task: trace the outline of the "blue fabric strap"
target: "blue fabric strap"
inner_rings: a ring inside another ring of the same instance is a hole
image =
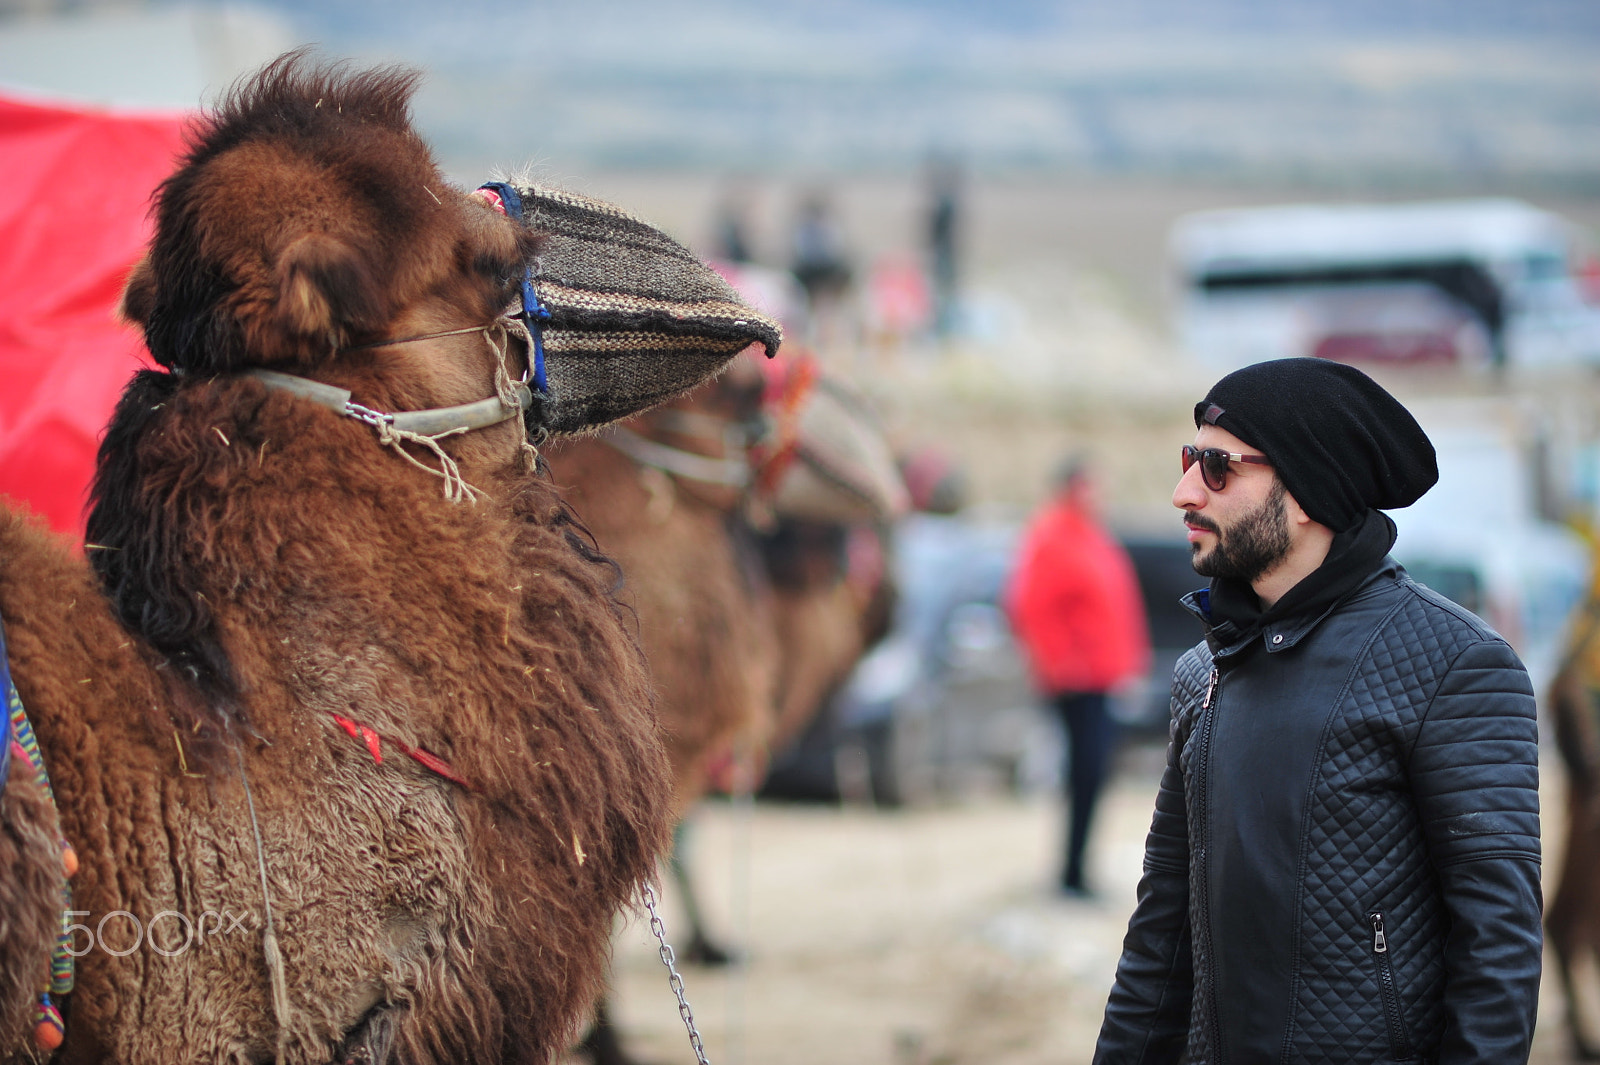
[[[532,383],[540,393],[548,393],[545,365],[543,324],[551,319],[551,314],[539,298],[533,282],[533,271],[530,263],[521,281],[522,312],[519,316],[525,324],[533,341],[532,368]],[[488,182],[478,187],[493,191],[499,196],[508,216],[519,222],[525,222],[523,200],[517,189],[507,182]]]
[[[4,705],[0,709],[0,728],[0,792],[4,791],[9,775],[12,759],[13,737],[10,709],[17,697],[12,680],[9,665],[9,658],[6,651],[3,622],[0,622],[0,698]]]

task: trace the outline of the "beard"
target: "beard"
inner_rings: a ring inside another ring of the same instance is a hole
[[[1195,545],[1191,561],[1194,569],[1200,576],[1235,580],[1249,585],[1285,560],[1292,546],[1285,503],[1286,490],[1282,482],[1276,480],[1268,496],[1259,507],[1241,517],[1225,529],[1204,516],[1191,515],[1188,523],[1215,533],[1217,542],[1209,552],[1201,555],[1199,544]]]

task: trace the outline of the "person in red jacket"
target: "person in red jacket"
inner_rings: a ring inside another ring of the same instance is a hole
[[[1128,554],[1099,521],[1094,479],[1087,463],[1080,458],[1068,459],[1057,475],[1053,497],[1035,515],[1023,537],[1005,599],[1007,613],[1026,654],[1034,682],[1060,716],[1069,739],[1064,778],[1068,799],[1068,827],[1060,887],[1069,896],[1088,896],[1084,873],[1084,855],[1096,802],[1107,779],[1115,742],[1115,727],[1108,709],[1108,694],[1147,671],[1150,659],[1149,638],[1141,592]]]

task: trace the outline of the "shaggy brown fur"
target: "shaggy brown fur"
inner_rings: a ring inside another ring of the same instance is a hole
[[[351,389],[358,403],[389,410],[455,405],[494,394],[494,358],[479,334],[347,352],[345,345],[491,321],[535,244],[531,235],[445,183],[405,120],[410,75],[317,70],[291,54],[232,95],[159,196],[157,238],[125,301],[161,363],[184,374],[143,373],[129,386],[105,441],[90,528],[95,573],[28,520],[0,510],[0,596],[17,680],[53,775],[64,833],[82,858],[73,900],[92,928],[111,911],[244,916],[243,928],[219,918],[203,941],[169,959],[145,944],[120,958],[98,947],[80,959],[63,1061],[331,1061],[356,1047],[388,1044],[402,1062],[546,1061],[570,1036],[599,987],[612,917],[653,869],[668,826],[669,783],[632,622],[611,598],[616,571],[588,545],[552,487],[526,470],[517,420],[446,441],[467,480],[487,494],[474,505],[445,501],[438,481],[379,447],[369,427],[231,372],[268,363]],[[244,781],[253,791],[290,1002],[286,1031],[275,1021],[260,929],[266,914]],[[400,754],[396,741],[437,753],[472,785],[467,792]],[[381,765],[332,720],[340,713],[388,737]],[[151,936],[169,949],[184,938],[172,917]],[[104,927],[117,950],[132,936],[120,917]]]
[[[330,383],[365,385],[367,405],[399,410],[484,397],[484,379],[444,367],[413,366],[421,357],[409,348],[357,352],[332,359],[345,346],[492,320],[511,299],[516,279],[538,245],[535,235],[448,186],[406,117],[416,74],[393,69],[358,73],[311,69],[293,54],[240,87],[195,132],[189,157],[157,193],[155,240],[127,284],[123,311],[143,328],[152,357],[175,374],[140,373],[126,394],[102,445],[88,541],[116,548],[91,555],[121,616],[187,673],[208,701],[214,725],[238,695],[226,653],[211,630],[211,607],[184,580],[187,568],[177,555],[225,515],[199,512],[179,465],[147,470],[137,442],[160,431],[154,424],[183,378],[265,366],[295,372],[321,365]],[[140,531],[136,553],[122,542],[131,523]]]

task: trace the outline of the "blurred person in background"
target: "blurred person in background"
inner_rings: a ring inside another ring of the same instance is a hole
[[[755,260],[750,237],[751,191],[744,183],[734,183],[724,188],[716,204],[713,221],[713,254],[719,261],[735,264],[748,264]]]
[[[1442,1065],[1526,1063],[1530,1051],[1541,967],[1537,737],[1533,691],[1523,666],[1507,643],[1469,612],[1412,581],[1390,556],[1396,526],[1381,510],[1410,506],[1438,480],[1434,448],[1408,410],[1359,370],[1320,358],[1259,362],[1223,378],[1194,409],[1195,443],[1186,446],[1173,504],[1184,512],[1194,567],[1211,584],[1184,599],[1207,633],[1174,667],[1171,738],[1133,912],[1093,1061],[1100,1065],[1417,1061]]]
[[[821,190],[813,190],[805,195],[800,204],[791,237],[791,271],[806,292],[813,314],[821,303],[841,298],[852,280],[853,272],[841,232],[828,197]]]
[[[1067,795],[1067,831],[1058,886],[1069,896],[1087,897],[1090,893],[1085,877],[1085,853],[1095,807],[1109,775],[1117,732],[1107,704],[1113,690],[1142,676],[1149,667],[1150,643],[1142,598],[1133,565],[1121,545],[1100,522],[1096,484],[1088,461],[1079,455],[1064,461],[1056,473],[1053,495],[1033,519],[1025,532],[1005,595],[1005,608],[1026,655],[1034,681],[1062,722],[1067,740],[1063,785]]]
[[[935,333],[942,339],[953,334],[957,320],[961,210],[961,169],[953,159],[937,157],[930,161],[928,173],[929,199],[927,218],[927,244],[930,276],[935,305]]]

